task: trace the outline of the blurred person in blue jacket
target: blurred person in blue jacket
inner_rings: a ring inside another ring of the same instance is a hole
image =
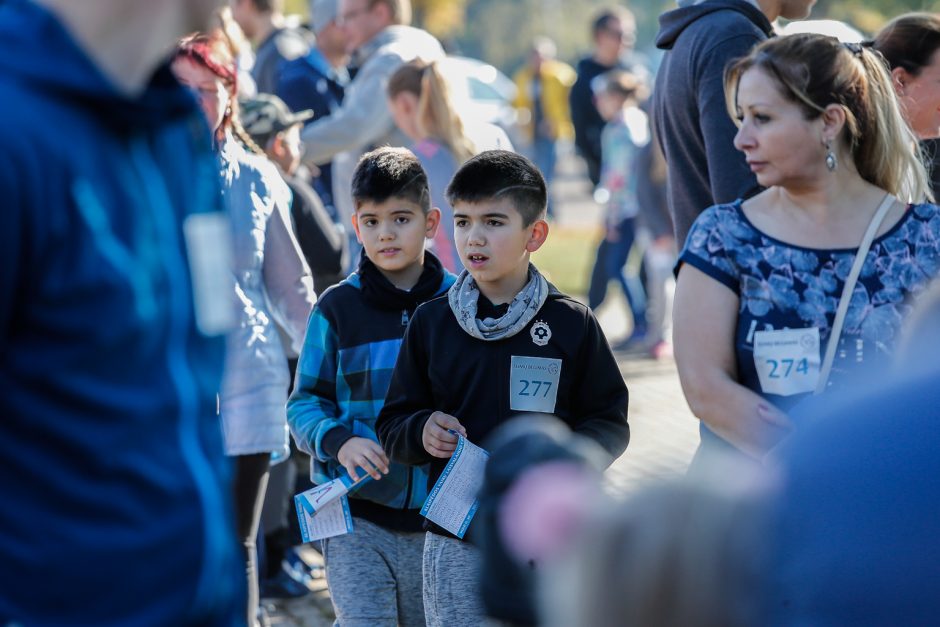
[[[308,125],[332,114],[341,106],[350,77],[346,65],[349,59],[344,33],[337,20],[341,0],[314,0],[310,3],[311,19],[310,25],[316,36],[316,43],[305,56],[283,63],[274,93],[294,112],[312,110],[313,116],[305,123]],[[312,181],[313,186],[334,219],[338,217],[333,200],[331,160],[318,165]]]
[[[255,47],[251,75],[258,93],[274,94],[283,64],[303,57],[309,52],[311,44],[306,30],[290,26],[284,12],[284,0],[231,0],[229,4],[232,17]]]
[[[782,471],[782,485],[774,517],[775,536],[768,601],[769,625],[925,625],[935,623],[940,612],[940,540],[937,533],[936,505],[940,497],[940,456],[935,445],[940,437],[940,363],[935,352],[940,338],[940,292],[936,283],[911,315],[891,370],[880,369],[841,394],[819,398],[822,402],[799,416],[800,427],[775,456]]]
[[[402,65],[417,58],[430,62],[444,57],[444,51],[437,39],[427,32],[410,26],[412,14],[410,0],[342,0],[336,20],[341,29],[347,52],[351,53],[351,65],[355,70],[355,76],[346,88],[342,104],[330,115],[307,124],[301,134],[305,147],[304,164],[317,166],[332,162],[333,202],[341,224],[350,225],[354,210],[351,191],[352,174],[361,155],[376,147],[385,146],[400,147],[408,145],[408,140],[395,126],[385,98],[386,85],[392,74]],[[360,246],[349,230],[351,258],[357,259]]]
[[[4,191],[5,228],[0,236],[0,416],[0,494],[0,624],[189,625],[237,625],[244,584],[239,574],[228,484],[232,475],[225,461],[216,408],[231,308],[204,297],[226,292],[226,225],[210,135],[193,96],[174,79],[164,60],[177,37],[206,24],[216,0],[33,0],[8,0],[0,4],[0,98],[4,123],[0,132],[0,185]]]

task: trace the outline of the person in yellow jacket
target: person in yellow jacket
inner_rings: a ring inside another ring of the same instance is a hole
[[[528,145],[527,149],[528,155],[543,174],[551,196],[551,188],[556,159],[556,143],[559,139],[566,140],[573,138],[573,132],[568,101],[569,92],[576,78],[576,74],[572,67],[555,59],[556,47],[551,39],[540,37],[535,40],[529,54],[528,61],[514,76],[517,94],[514,104],[519,111],[519,117]],[[553,213],[551,200],[547,208],[550,217]]]

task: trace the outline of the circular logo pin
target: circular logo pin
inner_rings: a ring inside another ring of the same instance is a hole
[[[530,333],[532,340],[536,345],[541,346],[547,345],[552,335],[550,328],[545,322],[537,321],[531,328]]]

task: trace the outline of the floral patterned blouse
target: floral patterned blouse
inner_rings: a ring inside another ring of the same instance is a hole
[[[844,284],[858,249],[812,249],[782,242],[758,230],[746,217],[739,201],[713,206],[701,214],[692,227],[679,260],[692,265],[736,293],[741,301],[734,340],[739,382],[784,410],[790,409],[809,393],[786,396],[764,393],[755,367],[753,338],[755,331],[818,328],[820,349],[824,353]],[[912,301],[940,271],[940,208],[931,204],[910,205],[903,218],[886,233],[874,240],[852,295],[828,385],[839,385],[846,373],[862,365],[883,362],[893,353],[903,321],[912,307]]]

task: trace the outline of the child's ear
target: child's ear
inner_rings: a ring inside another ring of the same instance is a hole
[[[358,215],[354,212],[351,217],[351,222],[354,230],[356,234],[357,240],[362,245],[362,239],[358,222]]]
[[[279,158],[283,157],[286,152],[284,144],[284,140],[283,133],[278,133],[271,141],[271,149],[272,154]]]
[[[526,243],[526,250],[531,253],[536,252],[546,241],[549,231],[549,226],[546,220],[542,219],[538,219],[529,227],[530,233],[529,237]]]
[[[433,238],[436,234],[437,231],[440,226],[441,217],[441,213],[440,209],[433,206],[426,216],[426,238]]]

